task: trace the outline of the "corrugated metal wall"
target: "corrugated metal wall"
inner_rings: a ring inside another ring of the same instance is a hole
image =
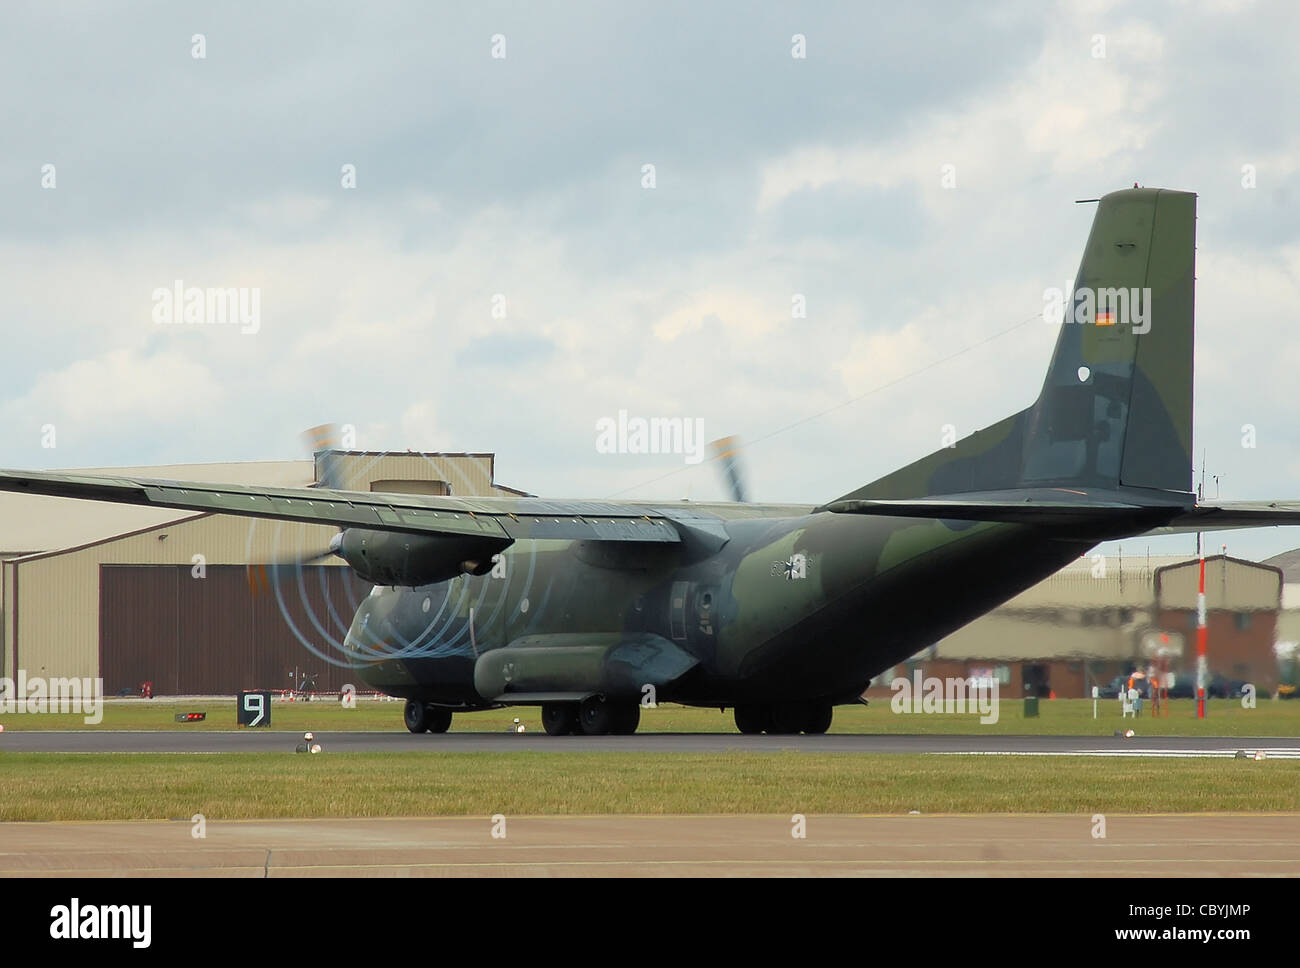
[[[996,610],[977,619],[941,640],[937,645],[937,654],[940,658],[966,661],[997,658],[1002,661],[1039,660],[1049,657],[1074,657],[1094,659],[1116,659],[1132,657],[1136,639],[1128,626],[1086,625],[1069,622],[1052,613],[1037,617],[1031,612],[1011,613],[1004,610]]]
[[[177,569],[173,567],[117,567],[104,570],[117,578],[137,580],[111,581],[101,591],[101,624],[104,629],[113,629],[112,642],[100,671],[104,678],[105,695],[115,695],[124,689],[131,693],[145,680],[152,681],[158,694],[174,692],[178,677],[177,637],[179,614],[177,604]]]
[[[390,453],[344,452],[331,455],[329,459],[335,461],[340,487],[347,490],[370,491],[377,481],[445,481],[452,496],[485,496],[493,493],[493,454],[453,455],[414,453]],[[321,477],[323,456],[317,455],[317,477]]]
[[[1237,611],[1278,610],[1281,603],[1282,573],[1273,567],[1222,556],[1212,556],[1205,559],[1206,604],[1208,609]],[[1200,568],[1197,560],[1157,569],[1156,590],[1159,607],[1167,609],[1196,609]]]
[[[278,582],[281,595],[259,583],[251,587],[244,566],[211,566],[203,578],[195,578],[188,566],[105,565],[101,567],[101,666],[106,693],[135,692],[143,681],[152,681],[155,694],[232,694],[242,689],[287,689],[293,687],[292,671],[316,674],[318,690],[334,692],[347,683],[361,686],[353,673],[314,654],[309,647],[334,658],[341,658],[328,640],[341,641],[357,604],[371,589],[347,569],[330,566],[303,567],[300,586],[295,573]]]
[[[198,554],[209,571],[222,564],[243,566],[248,561],[278,560],[323,550],[337,530],[332,527],[252,520],[220,515],[200,515],[84,548],[27,559],[13,566],[18,570],[16,663],[33,674],[99,676],[101,602],[99,565],[180,565],[187,575]]]

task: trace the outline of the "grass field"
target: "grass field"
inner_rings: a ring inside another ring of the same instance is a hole
[[[1098,719],[1092,719],[1092,700],[1043,700],[1038,718],[1024,719],[1022,700],[1002,701],[997,723],[981,724],[975,714],[894,714],[887,697],[867,705],[837,707],[831,733],[858,733],[1111,735],[1116,728],[1134,728],[1139,736],[1173,735],[1194,736],[1300,736],[1300,700],[1280,701],[1261,699],[1255,709],[1243,709],[1239,700],[1210,700],[1208,718],[1196,720],[1194,700],[1173,700],[1169,717],[1151,718],[1148,704],[1141,719],[1121,719],[1118,701],[1099,701]],[[234,701],[181,703],[131,700],[106,704],[101,724],[91,727],[77,714],[0,714],[0,724],[7,730],[92,729],[236,730]],[[402,702],[360,700],[354,709],[344,709],[338,702],[272,703],[272,729],[289,731],[318,730],[402,730]],[[641,732],[736,732],[731,712],[666,705],[642,711]],[[529,732],[541,730],[539,709],[533,706],[456,715],[452,731],[504,731],[517,716]],[[191,710],[207,712],[203,723],[175,724],[174,714]]]
[[[0,821],[188,819],[197,812],[209,819],[462,815],[838,813],[1030,813],[1288,811],[1300,810],[1300,760],[1138,760],[736,752],[730,755],[597,753],[557,757],[523,753],[430,755],[420,753],[296,756],[292,754],[122,755],[0,753]]]
[[[105,820],[188,818],[198,812],[211,819],[310,817],[527,814],[698,813],[1127,812],[1300,811],[1300,761],[1162,760],[738,752],[726,755],[614,753],[462,753],[443,757],[425,753],[273,754],[45,754],[0,752],[0,821]],[[832,732],[1107,735],[1123,725],[1140,735],[1300,736],[1300,702],[1263,701],[1254,710],[1223,700],[1212,702],[1207,720],[1196,720],[1192,701],[1174,702],[1169,717],[1121,720],[1117,702],[1102,702],[1095,721],[1089,700],[1042,701],[1038,718],[1024,719],[1022,701],[1003,702],[997,724],[981,725],[977,716],[895,714],[886,700],[837,709]],[[101,725],[87,728],[80,716],[11,714],[0,718],[6,729],[118,729],[195,730],[234,729],[234,701],[181,703],[131,701],[107,705]],[[402,730],[400,702],[362,701],[352,710],[333,702],[275,703],[272,713],[276,731]],[[643,711],[641,730],[649,732],[735,732],[731,712],[666,705]],[[456,716],[452,730],[505,731],[517,716],[530,732],[541,730],[537,708],[523,707]],[[207,711],[204,723],[176,724],[177,711]]]

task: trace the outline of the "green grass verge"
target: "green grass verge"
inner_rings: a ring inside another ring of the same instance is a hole
[[[987,757],[735,752],[729,755],[464,753],[443,757],[417,753],[300,756],[292,754],[0,754],[0,821],[188,819],[197,812],[210,819],[463,815],[836,813],[1024,813],[1300,811],[1300,761],[1125,759],[1070,757]]]
[[[1300,736],[1300,700],[1280,701],[1261,699],[1255,709],[1243,709],[1239,700],[1210,700],[1208,718],[1198,721],[1193,700],[1173,701],[1169,717],[1152,718],[1148,706],[1142,719],[1121,719],[1118,701],[1099,701],[1097,720],[1092,718],[1092,700],[1044,700],[1039,703],[1040,716],[1025,720],[1022,700],[1003,700],[997,723],[981,724],[978,716],[961,714],[894,714],[887,697],[872,702],[870,706],[837,706],[831,733],[855,733],[1111,735],[1116,728],[1134,728],[1140,736]],[[101,724],[87,727],[82,716],[71,714],[10,714],[0,716],[6,730],[86,729],[203,731],[236,729],[234,701],[177,704],[140,701],[106,704]],[[402,731],[402,703],[362,700],[351,710],[335,702],[272,703],[272,729],[288,731],[321,730]],[[666,705],[642,711],[641,732],[736,732],[731,712]],[[519,707],[458,715],[453,722],[452,731],[504,731],[517,716],[530,732],[542,729],[538,707]],[[203,723],[175,724],[174,714],[191,710],[207,712]]]

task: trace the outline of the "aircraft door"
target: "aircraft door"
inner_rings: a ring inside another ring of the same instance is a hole
[[[712,644],[715,636],[715,618],[717,594],[715,585],[696,585],[693,590],[692,635],[703,643]]]
[[[711,584],[701,584],[679,581],[672,584],[669,598],[670,612],[669,619],[670,637],[680,643],[690,643],[696,653],[711,651],[716,636],[717,587]]]
[[[673,640],[679,642],[685,642],[687,638],[686,605],[689,588],[689,582],[679,581],[673,583],[670,590],[670,634]]]

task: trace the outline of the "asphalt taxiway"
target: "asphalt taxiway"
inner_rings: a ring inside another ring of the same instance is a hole
[[[0,830],[0,876],[246,876],[620,876],[643,877],[724,876],[1089,876],[1146,878],[1164,876],[1300,876],[1300,815],[1254,813],[1206,815],[1109,815],[1101,838],[1095,818],[1084,815],[807,816],[799,839],[791,816],[623,816],[479,818],[344,819],[208,822],[203,839],[195,839],[190,820],[104,823],[6,823]]]
[[[630,736],[549,736],[540,733],[454,732],[443,734],[360,732],[318,732],[314,735],[326,753],[424,752],[442,754],[464,752],[596,752],[679,753],[775,752],[915,754],[1143,756],[1186,757],[1252,755],[1260,751],[1268,758],[1300,758],[1300,737],[1180,737],[834,734],[815,736],[777,736],[718,733],[698,734],[641,733]],[[62,753],[183,753],[292,752],[303,736],[297,732],[250,729],[239,731],[121,731],[105,730],[39,731],[13,730],[0,733],[0,751]]]

